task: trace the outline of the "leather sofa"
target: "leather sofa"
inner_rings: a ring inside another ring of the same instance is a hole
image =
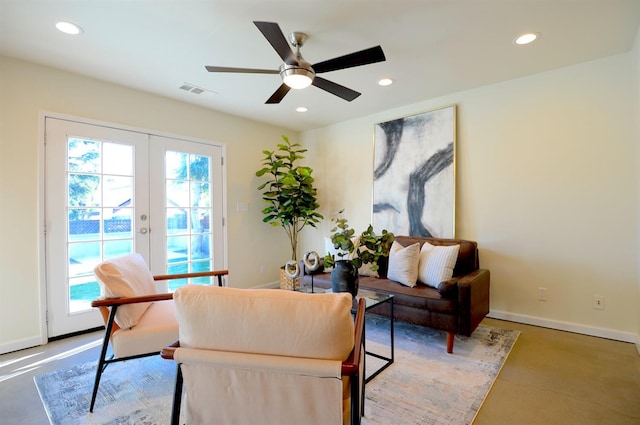
[[[359,276],[359,288],[394,295],[394,319],[445,331],[447,335],[447,352],[452,354],[455,335],[470,336],[489,311],[490,271],[480,268],[477,242],[457,239],[447,239],[401,236],[396,236],[395,241],[405,247],[418,242],[421,248],[425,241],[435,246],[456,244],[460,246],[452,278],[440,283],[437,288],[418,283],[415,287],[409,287],[387,279],[388,257],[383,257],[379,263],[378,277]],[[322,271],[313,275],[313,285],[317,288],[331,288],[331,273]],[[387,302],[368,311],[373,313],[389,316],[390,310]],[[303,286],[311,286],[312,277],[306,269],[299,283]]]

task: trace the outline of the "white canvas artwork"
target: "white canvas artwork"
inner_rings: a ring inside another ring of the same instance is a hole
[[[374,230],[380,233],[384,228],[398,235],[450,238],[455,238],[455,175],[454,171],[455,147],[455,105],[424,113],[381,123],[375,125],[373,193],[373,218]]]

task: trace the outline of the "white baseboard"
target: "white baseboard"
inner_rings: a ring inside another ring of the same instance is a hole
[[[33,337],[9,342],[8,343],[0,344],[0,354],[10,353],[11,352],[42,345],[46,343],[41,337]]]
[[[640,336],[630,332],[623,332],[610,329],[588,326],[575,323],[552,320],[538,317],[519,314],[496,310],[491,310],[487,316],[491,318],[510,321],[520,323],[576,333],[604,338],[625,342],[634,343],[640,355]]]
[[[263,284],[258,286],[252,287],[252,289],[278,289],[280,284],[279,285],[279,281],[273,281],[275,282],[271,282]]]

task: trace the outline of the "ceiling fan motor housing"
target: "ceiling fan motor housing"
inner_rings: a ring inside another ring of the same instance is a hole
[[[293,32],[289,34],[289,41],[296,50],[296,55],[297,64],[283,63],[280,67],[280,75],[284,83],[291,88],[296,89],[302,89],[308,87],[313,81],[315,77],[315,73],[310,63],[303,59],[300,52],[300,49],[304,44],[308,38],[308,35],[302,32]]]

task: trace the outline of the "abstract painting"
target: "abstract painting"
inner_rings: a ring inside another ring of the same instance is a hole
[[[376,233],[386,229],[398,235],[446,238],[455,238],[455,144],[456,112],[454,105],[435,110],[386,122],[375,124],[373,194],[373,223]]]

